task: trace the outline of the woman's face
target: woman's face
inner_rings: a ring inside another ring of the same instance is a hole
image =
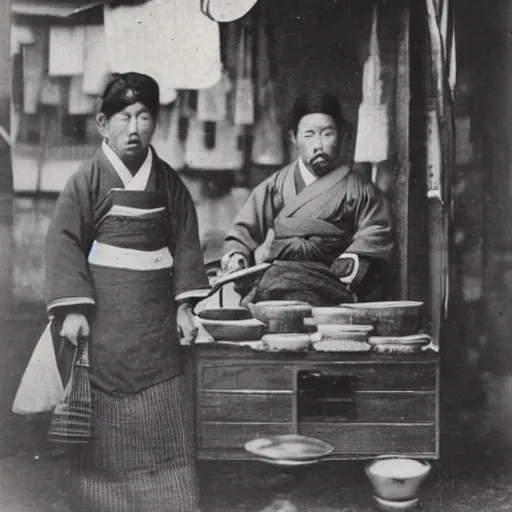
[[[331,116],[320,113],[314,113],[303,116],[298,125],[296,134],[292,134],[292,140],[297,147],[299,155],[312,173],[319,177],[326,174],[335,168],[338,158],[338,132],[335,121]]]
[[[111,148],[119,157],[126,164],[145,158],[156,126],[156,121],[148,109],[144,104],[138,102],[126,107],[108,118],[103,114],[98,114],[98,124],[100,128],[100,132]]]

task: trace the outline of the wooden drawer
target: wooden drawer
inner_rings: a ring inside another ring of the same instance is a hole
[[[205,365],[200,367],[200,381],[202,390],[292,390],[294,373],[288,368],[278,365],[251,364],[239,365]]]
[[[214,449],[218,448],[233,449],[243,449],[246,442],[256,438],[272,435],[289,434],[293,433],[293,425],[284,423],[227,423],[205,422],[201,423],[199,431],[199,449]]]
[[[435,365],[425,364],[405,364],[407,365],[393,364],[386,365],[376,364],[363,364],[359,365],[341,364],[324,364],[312,366],[308,365],[303,365],[299,367],[299,371],[317,371],[325,375],[331,374],[349,377],[353,377],[356,381],[357,390],[366,391],[436,391],[437,371]]]
[[[220,422],[225,421],[246,422],[292,422],[293,396],[291,392],[285,392],[269,393],[265,392],[247,393],[223,393],[206,391],[200,394],[198,414],[202,421],[213,421]]]
[[[355,396],[356,408],[356,421],[361,422],[379,422],[383,423],[388,422],[396,423],[405,422],[436,422],[436,395],[432,392],[419,393],[415,392],[398,393],[356,392]]]
[[[299,434],[317,438],[329,443],[335,447],[335,454],[344,454],[351,455],[402,453],[433,454],[437,453],[437,441],[435,424],[364,424],[300,423],[299,428]]]

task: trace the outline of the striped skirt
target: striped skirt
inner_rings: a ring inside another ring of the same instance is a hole
[[[92,394],[93,416],[93,440],[79,449],[79,466],[73,476],[73,511],[90,512],[197,512],[199,498],[195,462],[195,443],[192,419],[192,400],[189,396],[186,377],[182,375],[132,395],[112,395],[93,387]]]

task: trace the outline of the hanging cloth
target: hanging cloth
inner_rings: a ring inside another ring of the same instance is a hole
[[[277,86],[273,77],[271,64],[276,57],[270,49],[270,39],[269,28],[266,18],[262,15],[258,24],[258,85],[257,89],[258,95],[258,108],[259,114],[254,131],[254,142],[252,150],[252,161],[258,165],[266,165],[279,166],[283,164],[284,158],[283,136],[279,121],[277,94]]]
[[[219,29],[218,24],[207,18],[201,11],[199,1],[181,0],[150,0],[142,5],[111,7],[105,6],[104,15],[106,46],[110,69],[114,72],[123,72],[134,71],[147,74],[155,78],[161,89],[161,104],[168,104],[176,99],[176,89],[200,89],[210,87],[220,80],[221,71]]]
[[[254,106],[254,87],[252,73],[252,37],[250,33],[251,28],[249,24],[251,20],[245,20],[242,24],[238,49],[237,71],[236,78],[234,121],[236,125],[252,125],[255,119]]]
[[[42,79],[40,98],[39,102],[43,105],[52,106],[60,106],[62,101],[62,86],[61,79],[45,75]]]
[[[85,50],[85,26],[50,26],[49,49],[49,76],[69,76],[80,75],[84,73]]]
[[[47,56],[47,32],[42,28],[38,28],[34,34],[34,43],[32,44],[23,46],[23,109],[26,114],[36,114],[37,112],[41,89],[41,84]]]
[[[23,45],[32,44],[35,42],[34,32],[30,26],[20,24],[12,23],[10,36],[11,40],[11,57],[20,53]]]
[[[383,94],[382,71],[377,30],[377,7],[375,7],[372,14],[372,24],[369,48],[369,55],[365,63],[363,73],[363,96],[359,111],[358,125],[354,161],[359,162],[370,162],[374,164],[385,161],[389,158],[389,129],[390,125],[389,112],[389,106],[382,101]]]
[[[157,126],[152,140],[152,144],[159,157],[171,166],[174,170],[179,170],[184,167],[185,159],[185,147],[179,136],[179,123],[182,97],[178,96],[177,100],[171,105],[161,106]]]
[[[71,78],[70,83],[69,90],[68,113],[71,115],[87,115],[95,113],[96,102],[94,97],[83,92],[83,76],[78,75]]]
[[[106,42],[105,31],[103,25],[92,25],[85,28],[85,54],[83,78],[83,91],[85,94],[101,96],[108,81],[110,74],[106,52]]]

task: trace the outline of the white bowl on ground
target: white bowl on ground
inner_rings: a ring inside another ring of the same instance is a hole
[[[431,470],[431,465],[425,461],[419,461],[411,458],[393,457],[387,458],[379,458],[367,465],[365,469],[374,489],[375,495],[385,500],[394,501],[401,501],[412,500],[417,497],[420,486]]]

